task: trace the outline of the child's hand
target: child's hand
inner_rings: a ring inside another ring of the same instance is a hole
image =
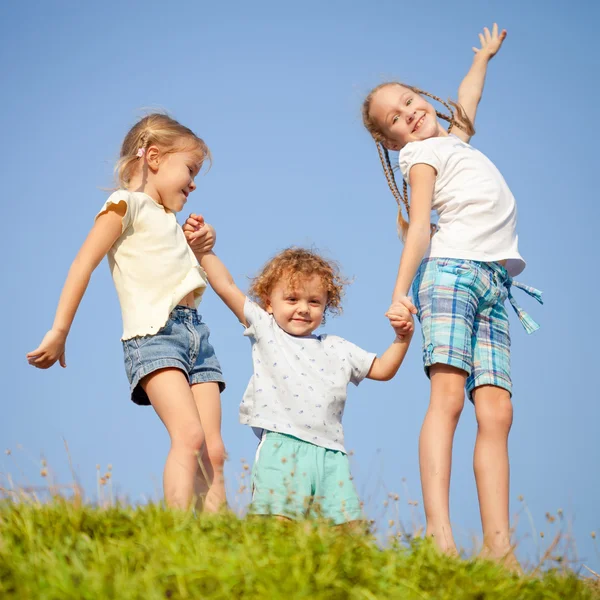
[[[195,254],[203,254],[211,251],[215,244],[216,240],[216,233],[214,229],[211,225],[205,223],[203,216],[192,213],[183,226],[183,230],[189,245]]]
[[[484,32],[479,34],[480,44],[481,42],[481,48],[474,47],[472,48],[478,57],[480,57],[489,61],[500,49],[505,38],[506,38],[507,32],[503,29],[498,35],[498,25],[494,22],[491,34],[487,27],[484,28]]]
[[[395,302],[389,308],[385,315],[390,321],[390,323],[399,339],[404,340],[412,335],[414,331],[414,321],[412,313],[406,305],[401,302]]]
[[[65,354],[66,334],[51,329],[44,337],[41,343],[37,349],[27,354],[27,359],[30,365],[43,369],[49,368],[58,360],[63,369],[66,367]]]

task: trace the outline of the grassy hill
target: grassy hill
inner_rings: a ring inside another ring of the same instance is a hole
[[[201,516],[164,510],[158,506],[97,508],[57,499],[49,504],[4,502],[0,504],[0,599],[118,599],[213,598],[308,599],[319,600],[392,598],[449,600],[528,599],[600,599],[600,587],[589,580],[585,581],[570,572],[517,576],[490,562],[447,558],[436,553],[430,544],[418,539],[409,544],[391,543],[383,549],[366,535],[352,535],[315,523],[284,524],[271,519],[239,519],[236,515]]]

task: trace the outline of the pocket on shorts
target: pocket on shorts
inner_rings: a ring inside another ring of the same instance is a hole
[[[437,262],[436,268],[438,273],[452,276],[458,279],[460,279],[462,284],[469,285],[474,282],[477,276],[477,267],[474,261],[458,259],[442,259]]]

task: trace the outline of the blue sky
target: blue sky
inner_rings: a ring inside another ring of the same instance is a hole
[[[123,135],[146,108],[164,108],[203,137],[213,152],[214,164],[189,201],[188,210],[202,213],[218,230],[217,250],[242,287],[273,253],[291,244],[313,245],[341,263],[344,273],[355,278],[346,295],[344,315],[329,322],[327,329],[375,352],[383,352],[393,337],[384,315],[388,306],[401,248],[395,232],[395,204],[382,174],[375,147],[360,123],[360,104],[369,89],[383,80],[400,79],[443,97],[455,97],[458,84],[468,69],[479,30],[496,21],[509,32],[503,48],[491,65],[472,143],[496,162],[518,200],[520,248],[529,265],[519,280],[544,290],[543,308],[517,290],[518,299],[543,327],[528,337],[512,314],[515,421],[510,439],[512,473],[511,514],[524,510],[516,496],[522,494],[544,541],[535,536],[524,512],[516,528],[522,555],[532,560],[556,530],[543,516],[561,509],[572,522],[580,560],[599,571],[600,553],[589,532],[600,531],[599,443],[600,395],[593,374],[599,327],[594,311],[597,292],[594,237],[599,214],[594,181],[599,54],[592,42],[600,10],[590,3],[437,2],[315,2],[300,3],[101,2],[4,2],[0,8],[0,42],[3,214],[0,247],[3,257],[3,383],[0,445],[13,453],[0,455],[0,472],[20,483],[40,485],[39,460],[43,454],[60,483],[71,479],[62,437],[68,441],[74,466],[90,498],[95,497],[96,464],[111,464],[118,493],[136,502],[158,497],[169,437],[153,411],[130,403],[122,360],[120,311],[106,262],[95,272],[67,344],[67,370],[35,371],[24,359],[50,326],[67,269],[112,184],[112,170]],[[428,383],[422,372],[419,333],[399,374],[391,383],[365,382],[350,392],[344,422],[358,490],[381,527],[394,515],[382,505],[388,491],[400,493],[400,516],[410,524],[412,510],[422,522],[416,443],[428,400]],[[230,457],[226,470],[233,504],[243,508],[245,499],[235,500],[242,458],[252,461],[257,439],[237,421],[237,408],[251,372],[249,345],[228,309],[209,291],[200,307],[228,381],[223,403],[223,435]],[[466,546],[481,530],[471,461],[476,428],[472,407],[467,404],[456,435],[451,496],[452,518],[459,541]]]

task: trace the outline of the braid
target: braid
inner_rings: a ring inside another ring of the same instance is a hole
[[[407,188],[406,183],[403,178],[403,187],[404,195],[399,191],[387,149],[381,142],[376,142],[376,145],[385,176],[389,187],[398,205],[398,215],[397,219],[398,233],[404,238],[408,230],[408,221],[402,216],[402,205],[404,205],[408,218],[409,214],[409,208]]]
[[[409,85],[392,82],[388,82],[375,87],[369,94],[363,103],[362,110],[363,123],[375,141],[386,180],[398,206],[398,232],[404,240],[408,231],[408,220],[410,216],[410,210],[407,181],[403,179],[403,194],[398,188],[387,148],[385,146],[386,138],[380,126],[370,115],[371,102],[375,93],[389,85],[399,85],[411,90],[417,94],[427,96],[443,105],[447,110],[449,115],[436,110],[437,117],[449,123],[448,132],[450,133],[455,125],[470,136],[474,135],[475,131],[472,123],[462,107],[458,104],[450,100],[446,102],[439,97]],[[431,224],[431,236],[438,230],[436,224]],[[405,209],[407,214],[406,220],[402,213],[402,205]],[[455,109],[458,117],[455,119]]]
[[[146,147],[148,143],[149,133],[147,129],[142,131],[139,137],[138,146],[139,147],[135,150],[140,149],[146,150]]]

